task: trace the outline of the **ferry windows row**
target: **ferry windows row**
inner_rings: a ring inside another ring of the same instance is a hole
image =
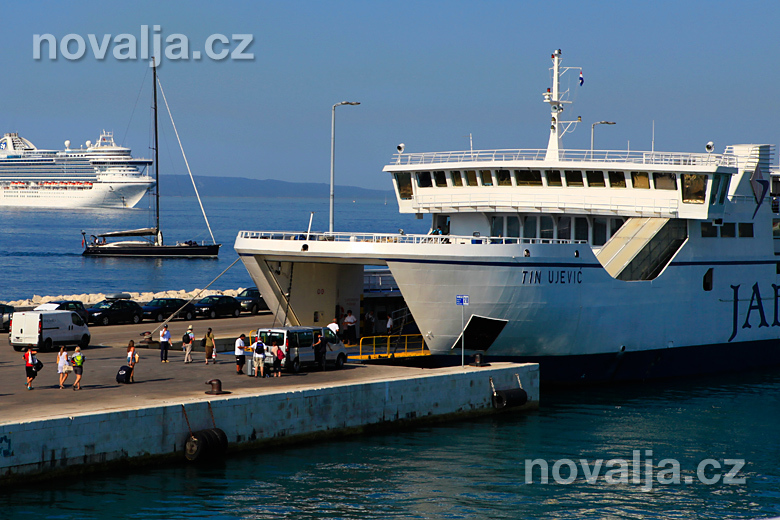
[[[586,170],[548,170],[516,169],[512,171],[506,169],[484,170],[420,171],[414,173],[418,188],[441,188],[452,187],[501,186],[596,187],[618,189],[625,189],[629,187],[628,178],[632,189],[652,189],[678,191],[678,174],[669,172],[637,172]],[[704,204],[706,200],[708,174],[680,174],[682,201],[689,204]],[[713,182],[709,201],[711,205],[724,203],[728,188],[730,176],[722,174],[712,174]],[[401,199],[407,200],[412,198],[413,192],[411,180],[412,172],[399,172],[395,175]]]
[[[596,246],[603,246],[620,228],[625,221],[621,218],[595,217],[556,217],[545,215],[512,215],[508,216],[492,216],[490,224],[490,236],[495,237],[538,239],[551,239],[584,241]]]
[[[722,225],[717,226],[708,221],[703,221],[701,224],[701,236],[704,238],[716,238],[719,236],[722,238],[732,238],[736,237],[745,238],[754,238],[754,232],[753,223],[722,223]]]

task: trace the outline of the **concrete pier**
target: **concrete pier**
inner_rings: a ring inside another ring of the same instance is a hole
[[[116,463],[156,464],[171,459],[184,459],[184,445],[191,431],[217,427],[226,432],[231,451],[271,443],[296,443],[310,438],[388,429],[418,422],[446,420],[471,415],[492,413],[490,378],[498,389],[518,388],[518,375],[530,401],[513,412],[537,408],[539,399],[538,365],[499,363],[484,367],[455,367],[435,369],[349,365],[343,369],[263,379],[235,375],[234,357],[222,353],[219,365],[183,364],[181,351],[171,351],[171,363],[160,364],[155,352],[149,350],[138,365],[135,385],[118,385],[112,379],[125,349],[110,347],[87,349],[83,391],[58,390],[53,353],[39,355],[47,365],[35,382],[34,392],[23,387],[23,366],[9,366],[19,353],[9,356],[6,346],[0,356],[0,375],[10,376],[0,386],[3,397],[0,419],[0,482],[9,483],[93,469]],[[230,395],[205,395],[210,387],[204,382],[212,378],[219,378]]]

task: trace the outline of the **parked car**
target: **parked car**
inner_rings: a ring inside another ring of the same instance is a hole
[[[195,304],[195,314],[202,317],[215,318],[219,316],[228,316],[239,317],[241,310],[241,305],[235,298],[228,296],[212,295],[204,298]]]
[[[127,322],[140,323],[143,316],[143,309],[139,304],[129,299],[129,295],[123,294],[112,296],[87,309],[89,317],[88,321],[91,323],[106,325],[114,323],[123,323]]]
[[[175,318],[181,318],[187,320],[192,320],[195,315],[195,306],[183,299],[177,298],[155,298],[142,307],[143,313],[143,318],[160,322],[166,319],[176,312]]]
[[[42,304],[34,308],[34,310],[66,310],[76,312],[83,320],[88,321],[88,314],[86,309],[81,301],[73,300],[67,301],[54,301]]]
[[[236,298],[241,304],[242,311],[249,312],[254,315],[261,311],[268,310],[268,307],[257,288],[248,288],[241,292]]]
[[[258,336],[267,347],[275,344],[282,347],[285,353],[285,358],[282,362],[282,368],[296,374],[304,366],[316,366],[316,360],[313,345],[319,336],[324,336],[325,348],[325,362],[335,366],[338,370],[343,367],[347,359],[347,351],[339,338],[328,327],[278,327],[258,331]],[[266,357],[265,363],[269,365],[273,363],[273,358]]]
[[[58,346],[76,344],[84,348],[88,346],[91,338],[87,323],[76,313],[71,311],[57,310],[36,310],[32,311],[20,311],[15,313],[9,337],[9,342],[16,351],[21,351],[26,348],[35,348],[42,351],[53,350]]]
[[[14,307],[9,305],[4,304],[0,304],[0,325],[4,331],[10,331],[10,324],[12,315],[14,311]]]

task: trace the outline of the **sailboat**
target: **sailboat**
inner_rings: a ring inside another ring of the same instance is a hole
[[[158,119],[156,62],[153,62],[153,102],[154,124],[154,156],[156,188],[155,193],[155,227],[123,231],[115,231],[92,235],[87,239],[86,232],[82,231],[82,244],[84,248],[83,256],[125,257],[173,258],[177,257],[188,258],[217,258],[221,244],[216,243],[185,155],[184,159],[197,197],[213,243],[209,244],[197,242],[190,240],[169,245],[163,243],[163,236],[160,224],[160,202],[158,144]],[[175,131],[177,131],[161,84],[159,85]],[[126,240],[110,241],[106,239],[124,238],[136,237],[140,240]]]

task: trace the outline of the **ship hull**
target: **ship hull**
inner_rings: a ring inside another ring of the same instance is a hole
[[[96,181],[88,183],[62,183],[62,187],[33,187],[29,186],[17,187],[5,182],[0,191],[0,207],[18,207],[22,208],[37,207],[70,209],[75,208],[113,208],[122,209],[135,207],[154,183],[150,181],[114,183]]]

